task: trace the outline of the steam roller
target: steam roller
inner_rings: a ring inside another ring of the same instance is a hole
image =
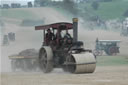
[[[68,72],[75,73],[93,73],[96,67],[96,61],[93,54],[91,53],[82,53],[80,54],[73,54],[69,56],[68,55],[66,62],[67,60],[67,69],[70,71]]]
[[[48,73],[52,71],[53,71],[54,68],[61,68],[65,71],[67,72],[79,74],[80,73],[93,73],[95,71],[96,65],[96,57],[92,52],[92,50],[88,49],[84,49],[84,45],[82,41],[78,41],[78,20],[77,18],[73,18],[73,23],[65,22],[53,23],[53,24],[38,26],[35,27],[35,30],[43,30],[44,37],[43,44],[39,51],[39,58],[38,56],[40,68],[44,73]],[[49,28],[52,34],[53,32],[53,35],[57,35],[58,31],[66,31],[67,34],[69,30],[73,30],[73,37],[67,38],[68,37],[61,38],[61,39],[56,36],[56,37],[51,40],[47,42],[47,35]],[[47,29],[47,33],[45,33],[46,31]]]

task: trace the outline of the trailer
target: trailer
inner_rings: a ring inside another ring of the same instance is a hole
[[[27,72],[34,71],[37,69],[38,69],[38,59],[37,55],[38,57],[38,52],[34,49],[27,49],[22,51],[18,54],[10,55],[9,58],[11,61],[11,67],[13,72],[20,71],[24,71],[26,72],[29,71]]]

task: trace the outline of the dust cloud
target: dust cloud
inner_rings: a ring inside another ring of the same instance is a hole
[[[3,20],[5,24],[3,34],[8,34],[10,32],[14,32],[16,36],[16,40],[13,42],[9,42],[9,45],[3,46],[2,44],[1,49],[1,57],[0,55],[1,61],[1,72],[11,72],[11,61],[8,56],[15,54],[17,54],[23,50],[33,48],[37,50],[39,50],[42,44],[43,36],[42,31],[35,31],[35,30],[34,26],[31,27],[30,25],[29,27],[21,26],[21,24],[22,20],[18,19],[2,17]],[[25,10],[33,12],[38,18],[39,19],[45,19],[45,24],[48,24],[57,22],[70,21],[67,19],[61,14],[55,10],[54,10],[51,8],[35,8],[27,9],[21,8],[21,10]],[[50,11],[45,11],[48,10]]]
[[[36,48],[34,49],[39,50],[42,44],[43,36],[42,31],[35,31],[35,28],[33,26],[25,27],[20,26],[21,21],[20,19],[18,20],[11,18],[5,18],[4,16],[5,29],[4,34],[6,34],[10,32],[14,32],[16,36],[16,40],[14,42],[10,42],[9,45],[5,46],[1,46],[1,57],[0,55],[1,61],[1,72],[11,72],[11,62],[9,58],[7,57],[13,54],[18,54],[20,51],[31,48]],[[96,30],[92,31],[88,30],[85,30],[85,28],[80,22],[79,24],[79,29],[78,34],[79,36],[79,40],[84,42],[85,49],[86,48],[88,48],[93,50],[95,46],[95,42],[96,38],[102,39],[105,40],[121,40],[120,47],[121,53],[118,55],[123,55],[128,56],[127,50],[128,48],[127,43],[128,45],[128,38],[120,36],[120,33],[108,31],[100,30]],[[66,17],[64,16],[56,10],[55,10],[51,8],[45,7],[43,8],[32,8],[26,9],[20,8],[23,10],[25,10],[33,12],[37,17],[41,19],[45,19],[45,24],[47,24],[59,22],[72,22],[72,20],[70,20]],[[11,21],[16,22],[19,24],[10,23]],[[47,10],[49,11],[46,11]]]

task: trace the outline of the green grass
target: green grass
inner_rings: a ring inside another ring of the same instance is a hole
[[[124,18],[123,15],[126,10],[128,10],[128,1],[126,0],[114,0],[111,2],[101,2],[100,1],[98,10],[93,10],[92,6],[91,8],[91,3],[83,3],[79,5],[80,12],[78,13],[82,12],[83,13],[88,13],[87,17],[92,15],[97,15],[102,19],[106,20],[120,18],[118,19],[122,19]],[[1,9],[2,18],[3,17],[13,18],[20,19],[31,19],[35,18],[35,16],[31,11],[22,9],[18,8],[20,9]],[[65,16],[69,18],[70,19],[72,19],[73,16],[74,15],[65,10],[58,6],[59,7],[53,6],[55,7],[51,7],[53,8],[60,12],[61,13]],[[86,6],[87,10],[85,12],[85,8]],[[84,15],[82,16],[86,16],[86,14],[82,14]]]
[[[120,19],[124,18],[123,15],[126,10],[128,10],[128,1],[120,0],[115,0],[111,2],[101,2],[100,1],[98,10],[93,10],[92,6],[91,8],[91,3],[83,4],[81,4],[80,8],[84,10],[85,7],[89,9],[88,10],[94,14],[95,14],[102,18],[103,19],[107,20],[110,19],[114,19],[119,18]]]
[[[115,66],[124,65],[128,65],[128,58],[121,56],[97,56],[97,65],[100,66]]]
[[[33,19],[34,18],[34,14],[30,11],[25,10],[21,9],[1,9],[1,17],[4,17],[18,19]]]
[[[95,10],[96,14],[97,14],[103,18],[106,19],[112,19],[119,18],[123,18],[123,16],[122,16],[124,13],[128,8],[128,2],[124,2],[120,0],[120,1],[115,2],[101,3],[99,8],[96,12]]]
[[[56,6],[52,7],[53,8],[59,12],[64,16],[68,18],[70,20],[72,20],[73,16],[73,14],[72,14],[68,11],[67,10],[60,7],[54,7]]]

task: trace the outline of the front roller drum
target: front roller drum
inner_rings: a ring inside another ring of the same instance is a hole
[[[69,72],[74,73],[93,73],[95,71],[96,65],[96,60],[93,54],[91,53],[84,53],[82,54],[73,54],[68,56],[66,60],[66,68]]]

